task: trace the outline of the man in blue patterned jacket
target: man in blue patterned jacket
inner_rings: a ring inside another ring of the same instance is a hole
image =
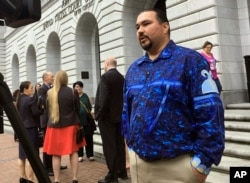
[[[130,66],[125,79],[122,130],[130,150],[130,167],[132,183],[149,182],[166,182],[173,183],[177,182],[194,183],[199,183],[204,182],[210,170],[212,164],[218,165],[221,159],[224,148],[224,109],[216,85],[211,76],[208,64],[198,52],[184,47],[178,46],[170,39],[170,27],[166,14],[158,10],[145,10],[138,15],[136,24],[138,40],[141,46],[146,52],[144,56],[138,59]]]

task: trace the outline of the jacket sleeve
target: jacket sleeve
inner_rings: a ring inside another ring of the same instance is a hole
[[[47,101],[46,103],[47,94],[47,90],[42,87],[38,90],[38,98],[40,98],[42,107],[45,108],[46,108],[46,105]]]
[[[194,99],[194,104],[195,108],[194,111],[196,122],[195,129],[197,132],[197,139],[194,146],[194,154],[192,160],[192,165],[198,170],[203,173],[208,174],[212,165],[213,164],[218,165],[221,159],[224,148],[224,143],[225,139],[224,134],[224,112],[223,108],[222,103],[218,95],[211,94],[211,96],[198,97]]]
[[[43,113],[43,109],[39,109],[39,107],[35,98],[33,97],[30,98],[31,109],[33,116],[38,117]]]
[[[106,79],[104,75],[101,78],[101,80],[99,84],[98,99],[98,107],[96,113],[97,111],[97,115],[98,117],[96,118],[102,118],[105,114],[106,111],[107,113],[107,109],[106,109],[108,105],[107,105],[109,93],[110,93],[107,80]]]
[[[40,117],[40,124],[41,128],[46,128],[48,122],[49,116],[48,110],[47,107],[47,92],[48,90],[43,87],[45,86],[42,86],[38,91],[38,97],[42,98],[41,99],[41,104],[42,102],[41,109],[42,107],[44,111],[43,113]]]
[[[219,93],[210,71],[208,65],[204,59],[198,59],[198,61],[194,68],[193,66],[189,73],[190,83],[189,87],[192,98],[194,123],[193,125],[193,129],[196,133],[196,140],[194,144],[193,151],[193,157],[191,162],[192,166],[202,173],[208,174],[212,165],[213,164],[218,165],[221,159],[224,149],[225,138],[224,119],[224,111],[223,104],[220,98]]]

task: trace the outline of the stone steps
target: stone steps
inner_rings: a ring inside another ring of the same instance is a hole
[[[224,155],[228,156],[241,158],[246,160],[250,160],[250,146],[245,144],[234,143],[230,142],[226,142],[224,153]]]
[[[206,181],[206,183],[230,183],[230,167],[246,166],[250,166],[250,136],[250,103],[244,103],[242,104],[231,104],[227,105],[225,112],[225,130],[226,128],[225,137],[226,142],[225,145],[225,149],[220,164],[217,166],[213,166],[211,172]]]
[[[245,166],[250,166],[250,103],[244,103],[242,104],[230,104],[226,107],[225,112],[225,130],[226,128],[225,137],[226,142],[225,145],[225,149],[220,164],[217,166],[213,166],[211,171],[205,183],[230,183],[230,178],[229,173],[230,167]],[[101,158],[104,158],[103,154],[102,145],[102,141],[100,135],[98,127],[94,135],[94,144],[95,155]]]
[[[225,126],[226,130],[235,131],[242,131],[240,132],[247,131],[245,132],[250,131],[250,123],[247,121],[225,121]]]
[[[250,121],[250,110],[246,109],[242,110],[244,109],[240,110],[242,109],[234,109],[236,110],[231,109],[227,110],[226,108],[225,113],[225,120],[232,121]]]
[[[228,129],[225,133],[226,137],[226,141],[238,143],[250,144],[250,132],[246,132],[234,131],[228,131]]]
[[[206,183],[229,183],[229,177],[227,173],[218,172],[214,171],[211,171],[206,181]]]

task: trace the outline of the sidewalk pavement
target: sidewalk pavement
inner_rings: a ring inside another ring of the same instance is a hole
[[[0,183],[19,183],[19,179],[18,156],[18,143],[14,142],[13,137],[13,133],[5,132],[4,134],[0,134]],[[79,166],[78,183],[97,183],[98,180],[103,178],[107,173],[107,169],[106,165],[104,161],[96,158],[96,161],[90,161],[86,160],[80,163],[79,162]],[[60,179],[60,183],[72,183],[72,177],[70,164],[68,156],[62,156],[62,165],[66,165],[69,167],[65,170],[61,170]],[[128,180],[123,180],[119,179],[119,183],[130,183],[130,179]],[[40,149],[40,157],[42,157],[42,149]],[[50,177],[52,183],[53,183],[53,177]]]

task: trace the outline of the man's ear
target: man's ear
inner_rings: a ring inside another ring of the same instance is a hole
[[[170,27],[168,22],[164,22],[162,25],[164,32],[165,33],[167,34],[169,31]]]

